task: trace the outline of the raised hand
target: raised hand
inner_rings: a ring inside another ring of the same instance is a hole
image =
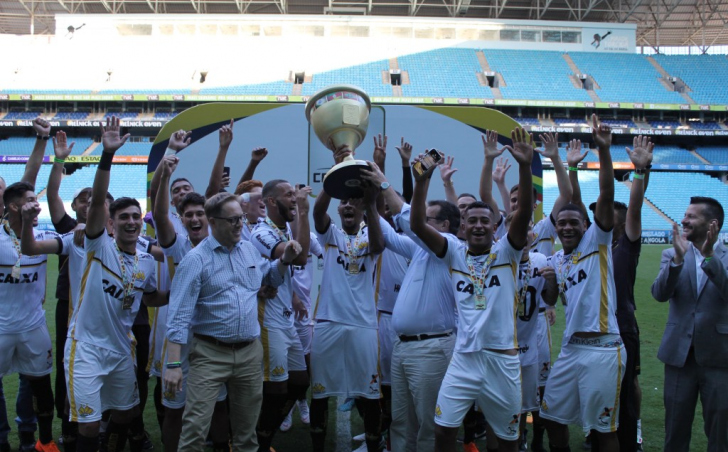
[[[604,149],[608,150],[611,145],[612,139],[611,127],[605,124],[600,123],[598,118],[596,114],[592,114],[592,136],[595,143],[599,149]]]
[[[505,177],[507,173],[511,166],[511,163],[505,158],[500,158],[496,160],[496,166],[493,172],[493,181],[497,184],[501,184],[505,183]]]
[[[295,195],[296,197],[296,209],[298,214],[308,214],[310,207],[309,197],[312,195],[312,188],[309,186],[304,186],[297,188]]]
[[[65,131],[58,131],[52,139],[53,143],[55,157],[59,159],[64,159],[70,155],[75,144],[73,141],[70,145],[67,145],[67,137]]]
[[[223,176],[221,179],[221,187],[223,190],[229,187],[230,185],[230,177],[228,176],[223,175]]]
[[[334,159],[336,164],[343,162],[346,157],[352,155],[353,151],[349,148],[347,144],[343,144],[334,150]],[[331,142],[332,147],[334,142]]]
[[[386,177],[381,171],[377,164],[371,163],[373,162],[369,162],[369,168],[361,168],[360,171],[361,178],[372,183],[375,187],[381,187],[382,183],[387,181]]]
[[[673,246],[675,253],[673,258],[673,262],[677,265],[682,264],[684,257],[689,245],[688,241],[681,231],[677,223],[673,223]],[[712,255],[712,248],[711,253]]]
[[[545,316],[548,320],[550,326],[554,326],[556,319],[555,309],[546,309],[545,314]]]
[[[113,116],[106,119],[106,125],[101,125],[101,139],[103,148],[103,152],[114,153],[123,146],[130,136],[128,133],[122,137],[120,135],[120,118]]]
[[[32,121],[32,126],[37,135],[44,137],[49,136],[51,128],[50,123],[42,117],[37,117]]]
[[[576,139],[572,139],[569,143],[567,154],[567,166],[576,168],[580,162],[585,158],[588,152],[588,149],[585,149],[582,154],[582,145],[581,141]]]
[[[484,150],[484,154],[486,159],[494,159],[498,157],[503,153],[506,148],[504,147],[498,149],[498,132],[491,130],[486,130],[486,134],[481,136],[483,144]]]
[[[173,133],[170,137],[168,147],[174,151],[178,152],[188,146],[191,142],[191,136],[192,132],[190,131],[179,130]]]
[[[720,229],[719,229],[717,220],[712,220],[709,225],[705,241],[702,245],[700,249],[701,253],[705,258],[709,258],[713,256],[714,252],[714,247],[719,237]]]
[[[283,262],[289,264],[300,254],[302,250],[302,246],[295,240],[291,240],[286,243],[281,260]]]
[[[251,160],[256,162],[258,163],[262,161],[268,154],[268,152],[267,148],[263,147],[255,147],[251,152]]]
[[[28,202],[23,205],[21,211],[22,219],[27,222],[31,222],[38,216],[41,211],[41,207],[37,201]]]
[[[172,155],[168,155],[163,158],[162,166],[161,167],[162,175],[168,178],[172,175],[178,165],[179,159]]]
[[[373,159],[379,166],[383,166],[386,158],[387,136],[382,137],[379,133],[377,136],[373,137],[374,141],[374,146]]]
[[[74,236],[73,237],[73,241],[76,246],[80,248],[84,248],[85,230],[85,223],[80,223],[74,228],[73,232]]]
[[[222,126],[219,130],[219,143],[220,147],[225,148],[229,147],[233,139],[233,132],[234,122],[232,118],[229,124]]]
[[[539,139],[542,141],[544,148],[543,150],[535,149],[539,154],[553,161],[559,157],[558,148],[558,133],[554,134],[550,133],[546,133],[539,136]]]
[[[405,142],[402,136],[400,146],[395,148],[398,152],[404,165],[409,165],[411,158],[413,148],[411,144],[407,142]]]
[[[644,169],[652,163],[654,146],[649,137],[645,137],[641,135],[633,138],[633,150],[626,146],[626,151],[631,161],[636,169]]]
[[[433,165],[428,169],[421,174],[420,175],[417,171],[413,171],[413,176],[416,181],[423,181],[431,178],[433,172],[436,166],[444,166],[444,162],[439,165]],[[427,155],[428,151],[424,153],[420,154],[413,160],[413,165],[418,162],[424,159]]]
[[[511,132],[513,146],[505,146],[517,162],[521,165],[530,165],[533,158],[533,150],[534,144],[532,136],[522,128],[518,127]]]
[[[440,175],[443,182],[447,183],[451,182],[452,177],[459,169],[453,168],[454,158],[455,157],[449,156],[443,162],[441,159],[440,168]]]

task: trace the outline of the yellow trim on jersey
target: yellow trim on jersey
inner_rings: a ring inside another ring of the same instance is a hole
[[[378,256],[376,264],[375,287],[375,294],[374,292],[375,300],[375,309],[378,305],[378,301],[380,284],[381,280],[382,260],[382,254]]]
[[[514,280],[516,289],[514,293],[513,304],[513,320],[514,332],[513,336],[514,340],[514,348],[518,349],[517,328],[517,318],[519,297],[518,296],[519,292],[518,287],[518,279],[517,273],[519,265],[515,265],[515,262],[511,262],[512,273]]]
[[[270,381],[270,351],[269,334],[268,329],[263,327],[265,313],[266,301],[265,299],[258,297],[258,320],[260,325],[261,335],[261,343],[263,347],[263,377],[264,381]]]
[[[69,361],[68,374],[68,392],[69,404],[71,416],[71,422],[78,422],[74,388],[74,368],[76,348],[77,341],[73,338],[71,342]]]
[[[503,264],[491,266],[486,276],[490,274],[493,270],[504,267],[511,267],[514,272],[513,265],[512,263],[503,263]],[[469,277],[471,276],[469,272],[465,272],[452,268],[450,270],[451,274],[456,273]]]
[[[82,304],[85,293],[86,286],[91,266],[91,263],[95,255],[95,251],[90,251],[87,255],[87,260],[85,269],[82,277],[77,308],[76,309],[76,315],[80,310]],[[74,328],[71,332],[71,337],[75,337],[75,330],[76,324],[74,324]]]
[[[167,257],[166,259],[169,275],[170,282],[173,279],[176,271],[176,265],[174,261],[171,257]]]
[[[156,345],[156,331],[159,314],[159,307],[155,307],[154,310],[151,333],[150,335],[152,338],[149,350],[150,350],[145,372],[149,373],[153,363],[154,357],[154,352]]]
[[[38,267],[43,265],[47,263],[47,259],[35,264],[32,264],[20,265],[20,268],[25,268]],[[4,265],[0,264],[0,268],[14,268],[14,264],[6,265]]]
[[[319,287],[319,291],[317,295],[316,301],[313,313],[313,319],[316,320],[317,309],[318,309],[321,292],[320,289],[320,285]]]
[[[608,299],[608,267],[609,263],[607,245],[601,244],[599,246],[599,258],[600,280],[601,287],[600,288],[600,304],[599,323],[600,333],[608,333],[608,314],[609,310]]]
[[[616,422],[616,414],[619,410],[619,404],[621,392],[622,368],[622,358],[621,360],[622,347],[618,345],[617,350],[618,369],[617,374],[617,381],[615,401],[611,423],[611,431],[616,433],[617,429]]]

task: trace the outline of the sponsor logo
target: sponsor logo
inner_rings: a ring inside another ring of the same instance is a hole
[[[171,390],[165,390],[163,394],[164,399],[167,400],[171,401],[175,399],[175,392]]]
[[[611,422],[612,413],[614,410],[614,408],[605,407],[599,417],[599,423],[602,425],[607,425]]]
[[[13,277],[11,273],[3,274],[5,273],[0,273],[0,283],[20,284],[25,283],[33,283],[38,281],[38,273],[37,272],[33,273],[25,273],[21,274],[21,278],[17,279]]]
[[[512,420],[510,421],[508,426],[507,429],[510,434],[515,434],[518,432],[520,420],[520,416],[521,415],[517,414],[512,416]]]
[[[94,409],[85,404],[82,404],[78,409],[78,415],[81,417],[87,417],[92,415],[95,413]]]
[[[162,371],[162,365],[161,360],[157,360],[153,362],[153,367],[155,371],[160,372]]]
[[[271,372],[272,375],[275,376],[281,376],[285,374],[285,369],[281,366],[276,366]]]
[[[325,392],[326,390],[325,386],[319,383],[317,383],[312,386],[312,392],[315,394],[320,394]]]
[[[442,412],[441,408],[439,404],[437,404],[436,407],[435,413],[436,417],[440,417],[442,416]]]
[[[469,283],[465,281],[459,281],[456,285],[456,291],[469,294],[471,295],[474,294],[474,289],[473,284]],[[499,287],[501,284],[497,275],[493,275],[485,286],[485,288],[490,288],[495,286]]]

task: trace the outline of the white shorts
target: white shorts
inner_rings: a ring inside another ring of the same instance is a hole
[[[311,356],[312,397],[318,399],[332,396],[349,397],[361,397],[371,399],[380,399],[380,380],[378,372],[378,351],[377,330],[331,322],[319,322],[314,327]]]
[[[538,316],[537,337],[537,343],[539,366],[539,370],[538,381],[539,387],[545,386],[549,376],[551,368],[551,334],[549,321],[544,312],[539,312]]]
[[[39,327],[23,333],[0,334],[0,377],[16,372],[22,375],[37,377],[48,375],[52,372],[53,364],[52,347],[51,340],[46,323],[44,321]]]
[[[297,331],[299,339],[300,340],[304,355],[309,355],[311,352],[311,345],[313,334],[314,324],[307,318],[302,322],[294,321],[294,325]]]
[[[99,421],[104,411],[112,409],[121,411],[128,410],[139,404],[139,395],[133,359],[131,354],[121,354],[90,344],[74,340],[69,338],[65,347],[65,366],[69,405],[69,418],[71,422],[87,423]]]
[[[527,413],[539,410],[540,402],[538,386],[539,363],[523,366],[521,366],[521,373],[522,399],[522,408],[521,413]]]
[[[618,426],[619,404],[621,385],[626,363],[626,354],[621,344],[613,347],[599,347],[569,343],[563,346],[546,385],[544,398],[541,405],[540,417],[567,425],[578,424],[582,426],[585,433],[593,429],[604,433],[615,432]]]
[[[378,331],[379,349],[379,360],[381,380],[381,384],[391,386],[391,366],[394,343],[397,338],[397,336],[391,325],[392,315],[379,311],[379,327]]]
[[[155,308],[155,310],[152,321],[150,337],[150,351],[149,362],[146,370],[152,375],[156,377],[162,377],[162,370],[164,348],[166,339],[166,330],[167,306]]]
[[[516,440],[519,436],[519,425],[522,402],[521,377],[521,368],[518,356],[512,356],[485,350],[469,353],[454,353],[439,392],[435,414],[435,423],[444,427],[459,428],[468,410],[476,402],[498,437],[505,440]]]
[[[187,376],[189,371],[189,361],[188,357],[190,348],[190,343],[182,345],[180,352],[180,358],[182,374],[182,385],[181,389],[173,392],[169,391],[165,386],[162,396],[162,405],[171,409],[181,409],[185,407],[186,399]],[[219,402],[224,401],[227,397],[227,386],[223,384],[216,400]],[[162,358],[163,363],[167,361],[167,346],[168,342],[165,340],[162,347],[163,351]],[[194,336],[190,333],[189,336],[190,342]],[[162,368],[162,373],[162,379],[166,368]]]
[[[306,371],[307,369],[301,342],[295,328],[281,329],[270,329],[261,327],[261,343],[263,347],[263,377],[264,381],[280,382],[288,380],[289,371]]]

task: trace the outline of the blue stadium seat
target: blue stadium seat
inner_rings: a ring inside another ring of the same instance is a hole
[[[472,49],[447,48],[406,55],[398,57],[399,68],[408,71],[410,84],[402,86],[403,95],[407,97],[446,97],[469,98],[493,98],[491,89],[487,86],[481,86],[477,78],[477,72],[483,72],[476,55],[476,51]],[[388,70],[388,63],[383,61],[384,65],[383,70]],[[391,96],[391,88],[387,87],[390,92],[386,95]],[[376,76],[380,79],[381,75],[377,72]]]
[[[700,147],[695,151],[700,155],[710,162],[712,164],[728,164],[728,147]]]
[[[36,137],[11,137],[4,140],[0,140],[0,155],[30,155],[36,141]],[[81,154],[93,143],[93,139],[86,137],[68,137],[68,143],[75,142],[72,155],[77,155]],[[45,151],[45,155],[53,155],[53,147],[51,143],[47,143]]]
[[[693,100],[700,104],[728,104],[728,92],[723,88],[728,77],[728,60],[725,55],[654,55],[655,60],[672,76],[679,77],[689,86],[692,91],[688,93]]]

